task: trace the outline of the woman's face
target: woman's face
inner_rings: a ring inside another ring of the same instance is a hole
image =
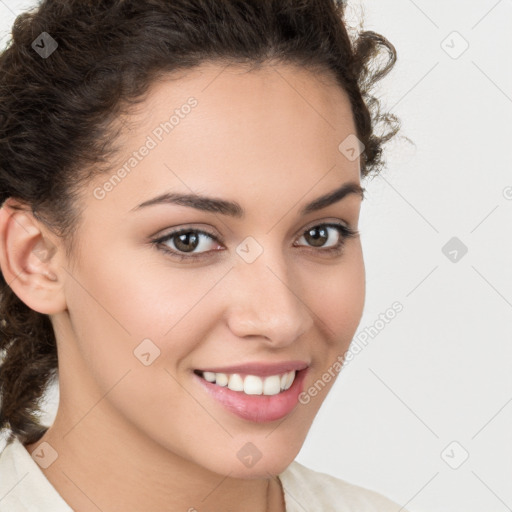
[[[327,84],[306,71],[290,66],[265,67],[253,72],[207,64],[173,80],[159,81],[126,126],[119,158],[111,172],[97,177],[83,190],[83,215],[77,230],[76,265],[69,261],[63,274],[67,311],[51,316],[58,339],[60,374],[60,407],[56,423],[68,422],[70,443],[80,429],[88,429],[126,446],[151,447],[215,472],[243,478],[259,477],[282,471],[297,455],[319,408],[333,384],[341,357],[348,347],[362,316],[365,288],[364,265],[359,236],[345,237],[342,225],[357,231],[361,200],[359,159],[353,142],[355,129],[348,99],[339,86]],[[247,368],[231,379],[235,389],[247,374],[271,379],[249,377],[244,391],[227,390],[220,375],[215,385],[194,372],[255,363],[264,366],[290,362],[292,367],[305,368],[288,391],[276,394],[283,368]],[[354,189],[333,201],[314,202],[349,183]],[[299,401],[298,394],[317,383],[318,392]],[[198,197],[173,201],[172,194]],[[255,395],[262,384],[270,395]],[[169,236],[180,228],[185,234]],[[151,202],[166,193],[169,198]]]

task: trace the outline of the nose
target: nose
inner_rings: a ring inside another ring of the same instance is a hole
[[[251,336],[267,338],[269,344],[275,347],[284,347],[292,343],[311,328],[313,324],[312,312],[307,305],[307,297],[303,296],[297,286],[299,281],[291,275],[291,271],[282,261],[276,258],[264,257],[265,253],[255,261],[249,264],[242,261],[238,262],[230,273],[228,325],[233,334],[241,338]]]

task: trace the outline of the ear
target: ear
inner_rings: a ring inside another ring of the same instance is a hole
[[[66,303],[63,288],[63,267],[57,263],[62,254],[57,238],[46,226],[34,217],[31,208],[11,198],[7,198],[0,209],[0,265],[3,276],[7,284],[20,299],[30,308],[40,313],[47,314],[53,314],[66,310]]]

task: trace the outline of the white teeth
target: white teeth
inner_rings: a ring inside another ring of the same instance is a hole
[[[247,375],[244,380],[244,393],[254,395],[261,395],[263,391],[263,382],[261,378],[257,376],[251,375]]]
[[[281,390],[280,382],[281,378],[277,375],[275,376],[271,376],[266,378],[263,385],[263,394],[268,395],[273,395],[278,394]]]
[[[204,371],[203,376],[208,382],[215,382],[216,380],[216,374],[212,372],[205,372]]]
[[[274,375],[265,377],[261,377],[253,375],[246,375],[244,379],[240,374],[232,374],[208,372],[203,372],[203,378],[207,381],[223,387],[227,387],[232,390],[242,392],[249,395],[266,395],[268,396],[275,395],[290,388],[295,378],[296,372],[293,370],[281,375]]]
[[[224,373],[217,373],[215,374],[216,378],[216,384],[217,384],[224,387],[225,386],[227,386],[228,382],[228,375]]]
[[[228,388],[234,391],[243,391],[244,389],[244,382],[240,375],[238,374],[232,374],[229,378]]]
[[[294,380],[294,373],[293,375],[289,373],[288,376],[288,378],[284,388],[286,390],[290,388]]]

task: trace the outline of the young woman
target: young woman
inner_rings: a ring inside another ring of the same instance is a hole
[[[362,314],[365,294],[364,262],[357,227],[364,190],[360,181],[382,167],[382,144],[399,130],[396,117],[380,113],[370,87],[390,70],[397,56],[392,45],[378,33],[362,32],[352,39],[344,23],[344,5],[330,0],[47,0],[15,19],[12,42],[0,57],[0,262],[3,281],[0,309],[2,362],[0,422],[10,437],[0,457],[0,511],[240,511],[398,511],[400,506],[380,494],[308,468],[294,461],[321,405],[335,381]],[[38,417],[44,392],[58,374],[59,406],[53,425],[44,428]],[[375,63],[382,49],[388,57],[384,65]]]

